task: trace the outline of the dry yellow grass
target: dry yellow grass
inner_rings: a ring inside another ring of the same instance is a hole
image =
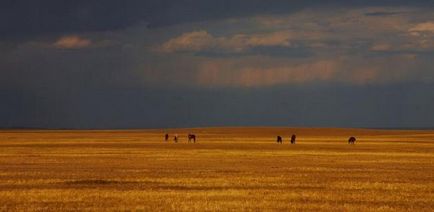
[[[345,129],[227,128],[209,129],[182,129],[169,131],[181,135],[180,143],[164,142],[162,130],[132,131],[0,131],[0,211],[85,210],[205,211],[273,210],[290,211],[302,210],[349,211],[434,211],[434,131],[392,131]],[[186,135],[189,131],[198,134],[198,144],[187,144]],[[289,145],[288,139],[293,132],[298,134],[297,145]],[[349,145],[345,142],[351,134],[358,138],[356,145]],[[284,145],[275,144],[275,135],[284,135]]]

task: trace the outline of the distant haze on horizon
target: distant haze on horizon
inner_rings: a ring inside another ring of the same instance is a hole
[[[85,129],[205,127],[210,126],[268,126],[323,127],[398,128],[434,128],[434,1],[422,0],[409,1],[397,0],[337,0],[325,1],[277,0],[273,1],[253,0],[184,0],[174,1],[158,0],[138,1],[96,0],[58,1],[54,0],[36,1],[5,1],[0,9],[0,128],[62,128]]]

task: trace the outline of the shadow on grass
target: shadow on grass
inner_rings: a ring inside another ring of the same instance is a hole
[[[76,180],[63,182],[68,185],[113,185],[130,184],[139,184],[139,182],[133,181],[126,181],[108,180],[97,179],[93,180],[91,179],[88,179],[84,180]]]

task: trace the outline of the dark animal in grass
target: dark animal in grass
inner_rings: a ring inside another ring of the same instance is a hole
[[[291,144],[295,144],[296,140],[296,136],[294,133],[291,137]]]
[[[196,135],[194,134],[188,134],[188,142],[190,143],[191,142],[195,143],[196,141]]]
[[[169,138],[169,134],[166,133],[165,136],[165,141],[167,142]]]
[[[281,136],[277,136],[277,143],[278,143],[282,144],[283,140],[282,142],[282,137]]]
[[[351,144],[355,144],[356,140],[356,138],[352,136],[352,137],[349,138],[348,143]]]

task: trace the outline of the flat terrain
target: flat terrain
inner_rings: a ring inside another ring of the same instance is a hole
[[[275,210],[288,211],[295,210],[358,211],[434,211],[434,131],[399,131],[340,129],[239,128],[212,128],[208,129],[190,129],[168,130],[171,134],[179,133],[180,143],[163,142],[164,130],[100,131],[0,131],[0,211],[83,210],[204,211]],[[198,143],[188,145],[185,135],[190,132],[197,133]],[[292,132],[298,135],[297,145],[290,145],[288,141]],[[356,145],[347,145],[348,136],[357,136]],[[284,136],[284,144],[274,143],[277,135]]]

